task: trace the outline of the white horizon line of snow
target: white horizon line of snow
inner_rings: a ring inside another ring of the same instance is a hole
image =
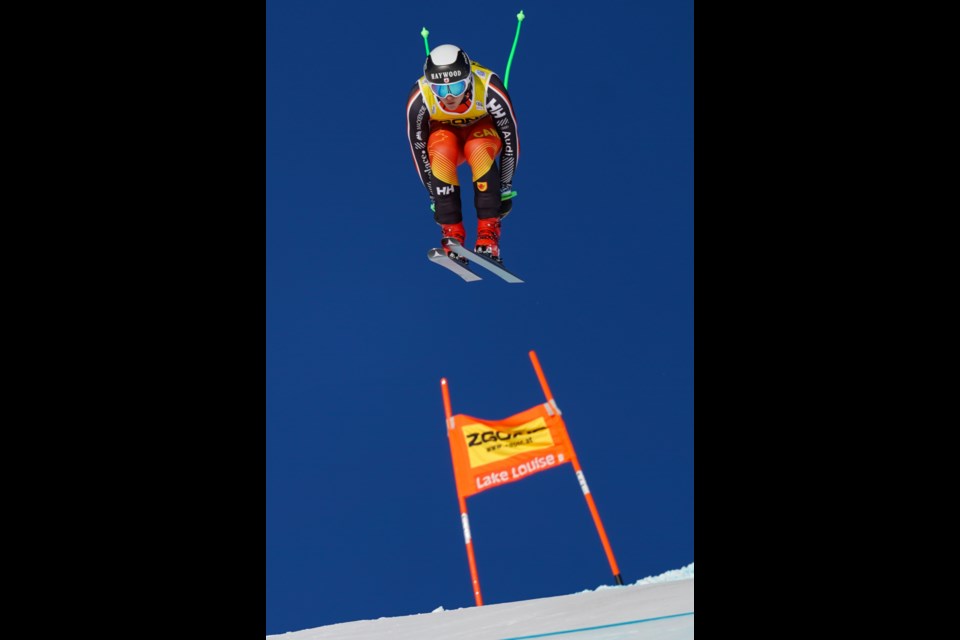
[[[678,569],[670,570],[655,576],[648,576],[626,586],[640,585],[665,582],[693,578],[694,576],[694,562]],[[604,588],[610,588],[609,585],[603,585],[597,589]]]
[[[587,589],[577,593],[587,593],[609,589],[618,589],[627,586],[635,586],[658,583],[661,583],[694,578],[694,562],[678,569],[670,570],[654,576],[648,576],[629,584],[621,585],[601,585],[594,589]],[[441,605],[430,613],[438,613],[448,611]]]

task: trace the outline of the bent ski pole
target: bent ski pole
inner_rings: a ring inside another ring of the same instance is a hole
[[[522,21],[525,17],[522,10],[517,15],[518,23],[513,43],[506,67],[504,79],[504,87],[508,89],[508,82],[510,73],[510,69],[514,55],[518,40]]]
[[[507,63],[504,78],[504,87],[508,88],[509,75],[519,36],[522,21],[525,17],[522,9],[517,15],[518,23],[514,39]],[[517,191],[509,191],[511,192],[501,194],[501,201],[512,199],[517,195]]]

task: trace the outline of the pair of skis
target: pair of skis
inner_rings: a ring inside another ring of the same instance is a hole
[[[495,261],[465,248],[454,238],[443,238],[441,241],[443,246],[472,263],[483,267],[509,283],[522,283],[522,280]],[[433,248],[428,251],[428,258],[433,262],[450,270],[468,282],[482,280],[480,276],[474,273],[466,266],[457,260],[447,255],[444,249]]]

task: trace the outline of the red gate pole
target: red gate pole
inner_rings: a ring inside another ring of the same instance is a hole
[[[457,469],[454,461],[454,471],[462,525],[475,599],[477,607],[483,605],[478,575],[474,553],[465,498],[461,494],[459,490],[459,483],[456,483]],[[446,378],[441,378],[441,384],[447,427],[448,441],[453,435],[454,423],[452,415],[448,384]],[[451,456],[453,451],[451,445]]]
[[[617,585],[622,585],[623,581],[610,544],[601,520],[600,516],[571,442],[570,445],[571,461],[599,535]],[[531,350],[529,355],[546,398],[548,404],[560,415],[561,413],[551,392],[535,352]]]

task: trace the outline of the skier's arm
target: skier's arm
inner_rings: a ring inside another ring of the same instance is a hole
[[[426,106],[420,93],[419,86],[416,82],[408,97],[407,110],[407,135],[413,160],[421,180],[433,202],[430,180],[432,176],[427,150],[427,141],[429,133],[429,117]]]
[[[497,128],[502,142],[502,147],[500,159],[500,174],[501,194],[511,193],[513,176],[519,157],[519,142],[516,118],[514,114],[512,102],[506,88],[498,76],[492,75],[489,82],[486,100],[486,108]]]

